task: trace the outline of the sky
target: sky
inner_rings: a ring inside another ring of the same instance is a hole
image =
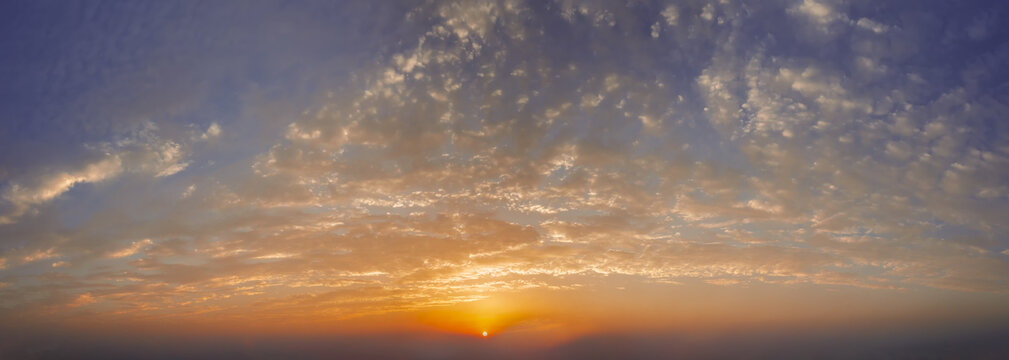
[[[1003,358],[1009,351],[1009,265],[1009,25],[1009,6],[996,1],[717,0],[229,1],[15,1],[0,3],[0,325],[3,358],[543,358],[886,358],[890,357]]]

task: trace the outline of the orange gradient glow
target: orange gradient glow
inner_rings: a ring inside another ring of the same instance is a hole
[[[38,79],[3,79],[18,95],[19,110],[0,105],[0,332],[23,325],[88,333],[355,338],[441,340],[475,348],[554,348],[600,335],[753,331],[769,328],[864,328],[1009,321],[1009,120],[1009,98],[993,95],[1009,86],[1008,51],[987,49],[1009,32],[983,11],[946,22],[943,10],[888,1],[879,6],[824,0],[764,1],[433,0],[429,1],[337,1],[302,5],[259,2],[250,7],[181,2],[163,12],[156,1],[106,14],[105,7],[45,5],[13,23],[11,42],[38,31],[38,39],[11,47],[18,56],[0,58],[0,69],[14,75],[37,65]],[[52,30],[24,26],[53,15]],[[943,64],[962,51],[978,53]],[[185,17],[213,15],[192,23]]]

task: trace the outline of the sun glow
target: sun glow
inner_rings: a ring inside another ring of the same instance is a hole
[[[488,335],[487,331],[483,331],[485,332],[482,332],[482,336],[487,337]]]

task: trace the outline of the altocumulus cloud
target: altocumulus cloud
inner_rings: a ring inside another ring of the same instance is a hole
[[[852,2],[803,0],[746,2],[480,1],[408,3],[370,11],[387,19],[372,40],[395,45],[367,51],[333,87],[306,75],[326,63],[265,54],[265,63],[286,65],[273,78],[240,86],[216,55],[207,59],[208,69],[230,74],[220,83],[243,92],[233,120],[194,121],[186,115],[204,110],[196,96],[218,101],[214,86],[178,98],[179,105],[102,139],[73,139],[84,154],[32,165],[12,162],[3,169],[0,265],[0,306],[32,312],[184,315],[243,313],[355,316],[432,307],[487,298],[498,293],[579,286],[579,280],[615,274],[673,286],[685,280],[724,286],[770,284],[893,289],[935,288],[969,292],[1004,292],[1008,287],[1009,141],[1005,32],[981,7],[949,15],[942,4]],[[312,100],[280,115],[267,110],[283,100],[272,92],[305,91]],[[323,56],[297,46],[295,54]],[[95,114],[135,114],[104,109]],[[81,211],[86,201],[103,205]]]

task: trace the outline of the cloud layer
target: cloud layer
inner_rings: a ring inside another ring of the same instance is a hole
[[[762,287],[807,287],[845,292],[866,291],[897,292],[924,299],[935,293],[972,293],[980,300],[1003,296],[1009,285],[1009,132],[1006,127],[1005,30],[980,7],[946,16],[943,6],[805,0],[748,2],[474,1],[380,6],[344,5],[380,20],[383,31],[364,31],[358,22],[341,29],[371,35],[375,39],[340,39],[356,50],[332,70],[320,55],[296,46],[292,52],[314,60],[292,60],[270,51],[276,42],[232,51],[261,53],[271,80],[205,88],[178,110],[153,106],[148,118],[102,139],[86,139],[59,146],[74,155],[47,156],[32,164],[6,160],[0,176],[0,307],[55,317],[109,314],[137,320],[206,316],[227,319],[347,318],[439,307],[531,291],[575,291],[617,277],[659,288],[726,287],[743,294]],[[228,91],[242,92],[230,119],[191,120]],[[219,55],[206,55],[199,71],[224,71],[225,82],[245,76],[221,68]],[[126,114],[112,102],[84,116]],[[318,29],[285,21],[295,34],[316,34]],[[161,71],[195,74],[151,61]],[[311,82],[313,72],[341,80]],[[306,93],[298,102],[278,93]],[[126,87],[141,86],[126,74]]]

